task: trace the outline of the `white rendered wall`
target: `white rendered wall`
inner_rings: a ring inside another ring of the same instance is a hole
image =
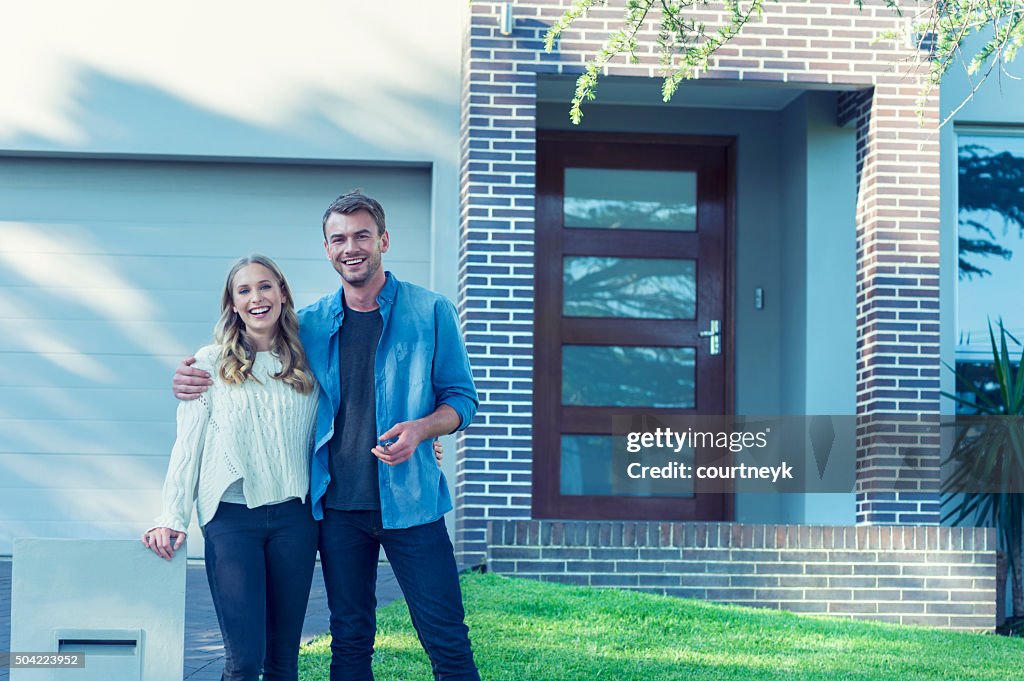
[[[856,193],[856,131],[852,128],[840,129],[835,127],[835,107],[819,95],[810,95],[808,99],[808,135],[810,146],[808,157],[808,279],[814,283],[807,292],[808,319],[806,360],[808,365],[807,396],[808,414],[854,415],[856,408],[856,286],[848,285],[856,280],[856,228],[855,215]],[[851,524],[855,521],[855,494],[812,494],[803,496],[805,523],[830,525]],[[844,443],[852,451],[855,442]]]
[[[454,299],[456,291],[460,71],[461,41],[467,4],[459,0],[399,0],[380,4],[305,0],[276,5],[227,0],[213,4],[194,0],[162,5],[101,0],[87,3],[59,0],[45,3],[16,3],[4,8],[5,38],[0,44],[0,88],[5,104],[0,109],[0,153],[77,153],[325,160],[358,163],[413,163],[433,166],[432,215],[432,286]]]
[[[136,541],[25,539],[15,542],[11,589],[11,651],[53,653],[81,650],[85,656],[83,668],[36,669],[11,669],[12,681],[106,681],[140,679],[147,681],[181,681],[183,674],[185,614],[186,560],[182,552],[169,562],[158,557]],[[135,645],[96,645],[105,640],[134,641]],[[59,641],[71,639],[89,643],[62,647]]]
[[[458,247],[458,192],[460,52],[465,3],[454,0],[376,4],[307,0],[276,6],[230,1],[212,5],[191,0],[171,5],[60,1],[5,7],[4,24],[14,28],[0,44],[0,90],[6,94],[0,116],[0,316],[5,332],[0,340],[0,555],[9,554],[13,536],[134,537],[151,512],[173,434],[174,405],[167,387],[175,356],[190,352],[209,337],[222,275],[232,258],[255,249],[280,259],[301,303],[336,288],[338,279],[324,259],[317,233],[321,213],[333,197],[356,186],[383,199],[393,240],[384,265],[455,300]],[[445,473],[454,481],[454,443],[450,441]],[[169,276],[188,281],[183,287],[166,283]]]

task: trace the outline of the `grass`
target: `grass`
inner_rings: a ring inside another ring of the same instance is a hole
[[[464,575],[463,594],[476,660],[484,680],[578,681],[596,679],[657,681],[670,679],[703,680],[888,680],[909,681],[921,679],[1005,681],[1024,678],[1024,641],[991,635],[959,633],[737,607],[616,590],[575,587],[483,574]],[[378,681],[432,679],[429,663],[410,623],[407,607],[401,600],[379,610],[374,672]],[[305,646],[300,657],[300,680],[310,681],[328,680],[329,637],[323,636]]]

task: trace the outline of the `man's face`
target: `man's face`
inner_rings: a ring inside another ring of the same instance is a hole
[[[379,236],[377,226],[369,212],[362,210],[347,214],[332,213],[325,224],[325,247],[328,258],[335,269],[346,283],[358,287],[362,287],[384,276],[380,270],[382,257],[389,247],[389,238],[387,232]]]

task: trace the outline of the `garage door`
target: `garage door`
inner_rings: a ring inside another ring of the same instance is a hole
[[[297,303],[305,304],[338,287],[338,278],[322,253],[321,215],[334,196],[357,187],[380,199],[387,213],[392,246],[385,265],[405,279],[428,286],[430,273],[430,178],[429,169],[269,164],[60,159],[0,159],[0,555],[9,555],[14,537],[135,538],[159,509],[159,490],[174,437],[175,402],[168,387],[176,362],[210,340],[226,271],[237,257],[257,251],[275,258],[290,280]],[[189,553],[200,553],[201,542],[193,541]]]

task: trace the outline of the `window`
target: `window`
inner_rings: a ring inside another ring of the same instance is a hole
[[[990,320],[996,330],[1000,319],[1009,333],[1024,342],[1024,226],[1024,129],[1017,131],[960,130],[958,136],[958,281],[956,368],[958,375],[956,390],[960,398],[974,402],[979,394],[997,389],[991,367],[991,346],[988,328]],[[958,411],[967,412],[970,408],[959,404]]]

